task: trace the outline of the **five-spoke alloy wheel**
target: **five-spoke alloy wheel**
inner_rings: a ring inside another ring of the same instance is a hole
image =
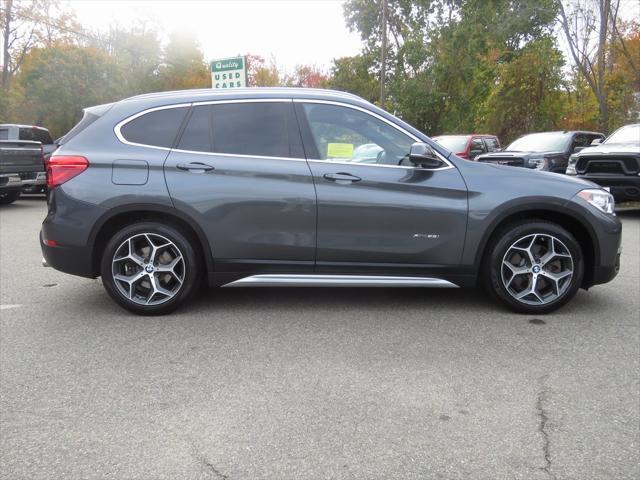
[[[177,230],[170,226],[148,222],[125,228],[112,237],[105,250],[101,268],[103,282],[110,295],[124,307],[136,313],[149,314],[164,314],[172,310],[195,290],[194,286],[200,276],[193,247],[190,241]]]
[[[176,245],[165,237],[152,233],[141,233],[133,236],[124,241],[116,251],[112,261],[112,272],[115,283],[120,293],[133,302],[145,305],[155,305],[163,303],[171,299],[179,292],[185,276],[185,266],[182,254]]]
[[[516,311],[527,313],[546,313],[560,307],[575,294],[582,281],[584,267],[580,245],[570,233],[558,225],[544,221],[528,221],[508,226],[501,232],[501,236],[492,249],[485,268],[485,283],[493,295]]]

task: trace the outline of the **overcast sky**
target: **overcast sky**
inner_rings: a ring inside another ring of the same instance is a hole
[[[360,51],[361,43],[358,33],[350,33],[345,24],[341,0],[274,1],[270,0],[163,1],[139,0],[133,1],[69,0],[64,2],[74,9],[80,22],[87,28],[107,30],[110,24],[129,26],[141,17],[155,20],[166,34],[175,29],[187,29],[196,33],[207,60],[249,53],[258,54],[268,59],[274,55],[279,66],[290,72],[298,64],[316,65],[328,71],[332,58],[354,55]]]

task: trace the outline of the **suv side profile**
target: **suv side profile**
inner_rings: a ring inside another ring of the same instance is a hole
[[[325,90],[299,89],[236,89],[228,91],[197,90],[143,95],[88,109],[80,123],[61,140],[59,150],[48,160],[49,212],[42,225],[41,244],[46,263],[62,271],[90,278],[101,277],[108,294],[122,307],[139,314],[166,314],[188,300],[204,280],[211,286],[400,286],[450,288],[483,285],[497,299],[518,312],[547,313],[566,303],[580,289],[611,280],[618,272],[621,225],[613,212],[612,195],[590,182],[553,174],[464,161],[398,118],[351,94]]]

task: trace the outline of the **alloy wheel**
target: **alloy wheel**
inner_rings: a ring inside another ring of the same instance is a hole
[[[130,237],[117,248],[112,261],[112,271],[113,279],[119,293],[132,302],[142,305],[158,305],[166,302],[173,298],[180,290],[184,281],[186,270],[184,258],[178,247],[171,241],[164,236],[153,233],[141,233]]]
[[[560,239],[548,234],[530,234],[519,239],[508,248],[503,258],[501,268],[501,275],[503,284],[508,293],[517,301],[530,305],[546,305],[556,300],[564,294],[570,286],[574,271],[574,264],[572,256],[566,245]]]

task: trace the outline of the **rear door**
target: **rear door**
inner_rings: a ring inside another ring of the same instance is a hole
[[[304,157],[301,139],[291,99],[211,102],[193,105],[178,144],[170,153],[165,163],[165,175],[169,191],[175,206],[197,221],[207,236],[212,250],[216,272],[250,272],[284,271],[288,273],[312,271],[315,253],[316,213],[315,191],[309,168]]]
[[[317,271],[326,273],[421,274],[430,267],[458,264],[464,243],[467,215],[467,189],[458,170],[449,164],[437,171],[413,167],[408,161],[409,148],[417,139],[380,116],[358,107],[332,102],[296,101],[296,109],[301,125],[305,148],[316,186],[318,201]],[[369,155],[360,154],[366,144]]]

